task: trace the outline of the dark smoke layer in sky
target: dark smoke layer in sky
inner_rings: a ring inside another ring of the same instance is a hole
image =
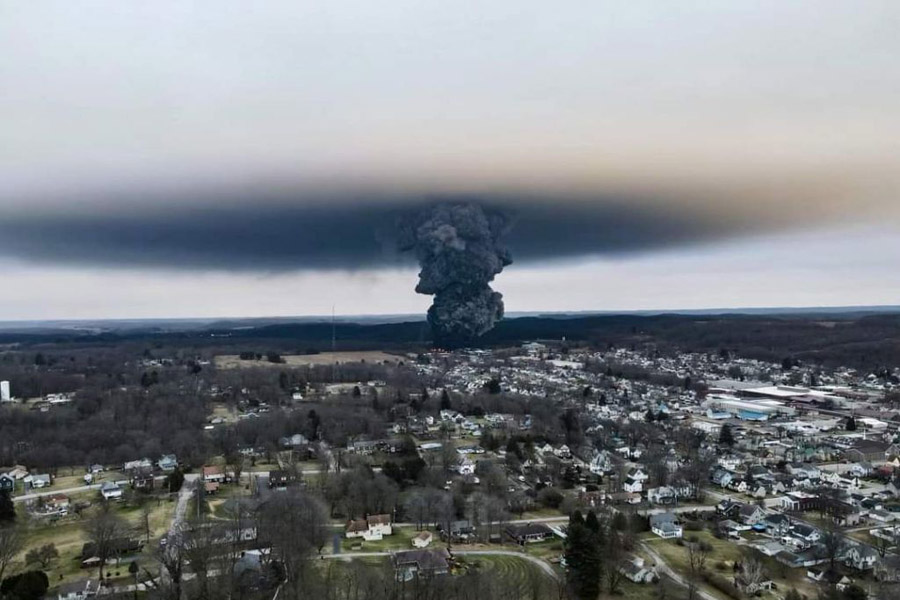
[[[305,301],[294,312],[319,311],[342,299],[348,313],[419,310],[410,288],[415,276],[410,259],[396,252],[396,219],[440,202],[476,202],[512,215],[507,242],[517,262],[496,281],[516,310],[643,307],[675,298],[684,306],[879,302],[900,295],[894,266],[900,254],[900,138],[899,5],[887,0],[730,3],[642,1],[614,5],[583,1],[556,7],[530,0],[451,4],[435,1],[308,3],[276,1],[255,5],[229,0],[142,3],[49,1],[5,4],[0,15],[0,259],[5,275],[0,311],[12,318],[163,314],[132,299],[160,291],[199,299],[179,306],[182,315],[283,312],[290,304],[274,300],[259,277],[275,277]],[[865,275],[853,284],[823,275],[809,249],[827,237],[833,260],[828,272]],[[657,300],[650,299],[655,266],[670,261],[680,274]],[[121,285],[131,291],[133,314],[111,302]],[[356,291],[362,279],[379,284],[366,288],[382,300],[365,302]],[[862,248],[858,231],[877,225],[877,240]],[[191,286],[199,277],[217,287],[205,296]],[[759,257],[779,255],[759,271]],[[734,249],[757,243],[752,256]],[[600,278],[616,282],[593,293]]]
[[[682,245],[694,245],[786,225],[771,223],[664,206],[648,207],[640,199],[620,200],[600,197],[586,201],[559,196],[536,199],[484,196],[426,195],[385,199],[384,193],[359,191],[323,200],[321,195],[302,191],[276,198],[252,189],[236,199],[231,192],[170,196],[144,195],[145,203],[84,205],[74,210],[10,211],[0,217],[0,255],[41,263],[197,270],[276,271],[338,269],[355,270],[410,265],[413,257],[399,252],[398,223],[418,215],[433,205],[467,203],[483,206],[505,215],[508,230],[504,238],[520,263],[530,263],[656,250]],[[217,204],[215,198],[229,199]]]

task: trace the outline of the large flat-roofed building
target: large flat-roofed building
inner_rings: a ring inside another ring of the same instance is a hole
[[[778,400],[787,402],[818,403],[831,402],[835,404],[842,404],[848,399],[828,389],[812,389],[803,387],[780,385],[768,386],[745,388],[738,391],[740,396],[750,398],[762,398]]]
[[[779,415],[795,415],[795,409],[778,400],[741,398],[729,395],[718,395],[714,394],[708,396],[703,406],[707,409],[719,413],[727,413],[742,420],[763,421]]]
[[[747,388],[740,390],[741,395],[749,397],[754,397],[769,398],[783,400],[788,400],[809,395],[812,391],[807,388],[780,385],[776,386],[767,386],[751,388]]]

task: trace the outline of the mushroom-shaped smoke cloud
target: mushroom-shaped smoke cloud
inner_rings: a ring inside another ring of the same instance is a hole
[[[449,348],[465,346],[494,327],[495,323],[502,318],[504,310],[501,294],[492,290],[489,284],[512,261],[508,250],[502,245],[501,240],[509,225],[508,217],[501,212],[485,208],[473,203],[446,203],[436,205],[409,218],[401,219],[401,250],[414,251],[421,266],[416,292],[435,296],[427,315],[437,346]]]

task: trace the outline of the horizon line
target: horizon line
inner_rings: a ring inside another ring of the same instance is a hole
[[[776,313],[780,311],[789,312],[883,312],[900,311],[900,305],[873,304],[873,305],[765,306],[710,307],[696,308],[598,309],[566,310],[532,310],[510,311],[503,318],[511,319],[541,316],[592,316],[687,314],[746,314],[762,312]],[[333,315],[318,314],[298,315],[175,317],[120,317],[16,319],[0,320],[0,327],[12,325],[51,323],[95,323],[152,322],[156,321],[169,322],[195,322],[284,320],[297,319],[330,322],[332,318],[344,321],[355,319],[371,320],[378,319],[389,319],[394,320],[408,318],[415,322],[425,320],[425,315],[421,313],[383,313],[361,314],[348,313]]]

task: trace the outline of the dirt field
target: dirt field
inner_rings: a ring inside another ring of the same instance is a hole
[[[260,360],[241,360],[238,355],[221,355],[215,357],[216,367],[222,369],[262,367],[274,367],[278,368],[320,365],[329,365],[335,363],[345,363],[362,362],[381,363],[385,362],[396,363],[407,359],[401,356],[393,355],[378,351],[360,351],[356,352],[326,352],[308,355],[283,355],[284,363],[271,363],[264,358]]]

